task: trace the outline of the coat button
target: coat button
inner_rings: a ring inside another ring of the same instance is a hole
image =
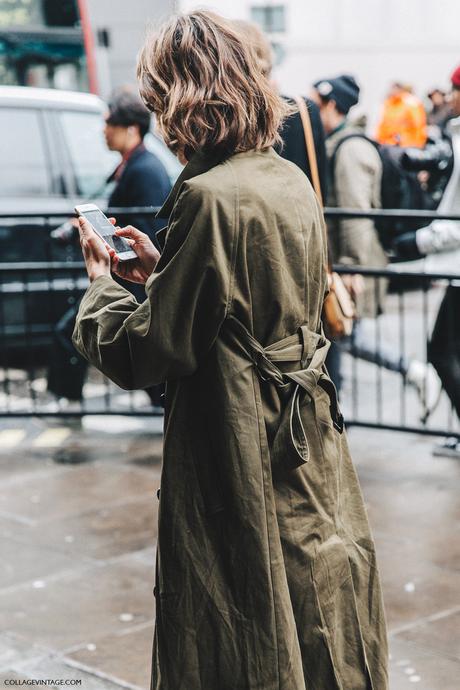
[[[160,489],[158,489],[157,492],[157,498],[159,501],[160,497]]]
[[[156,599],[157,596],[157,588],[155,585],[153,589],[153,594]]]

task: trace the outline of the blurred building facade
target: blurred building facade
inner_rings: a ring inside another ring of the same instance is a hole
[[[0,83],[95,91],[106,97],[114,87],[129,83],[135,84],[136,57],[148,24],[156,24],[175,10],[187,10],[207,6],[229,17],[253,20],[266,30],[274,47],[277,64],[274,74],[281,91],[288,95],[306,94],[314,80],[346,72],[355,75],[362,87],[361,111],[368,114],[373,126],[390,83],[395,80],[412,85],[416,93],[423,95],[434,86],[447,87],[449,74],[460,61],[458,30],[460,23],[460,0],[366,0],[324,0],[320,3],[292,0],[155,0],[0,0]],[[88,39],[94,46],[94,51],[88,49]]]
[[[100,93],[104,98],[114,87],[128,83],[134,84],[136,56],[149,22],[155,23],[168,16],[174,6],[174,0],[78,0],[0,0],[0,85],[42,87]]]
[[[136,57],[149,23],[155,23],[168,16],[174,10],[175,0],[85,0],[93,33],[100,96],[106,97],[112,89],[125,84],[134,84],[136,80],[135,73]]]
[[[275,71],[275,77],[282,91],[287,94],[307,93],[311,83],[318,79],[343,73],[350,73],[356,76],[362,87],[361,111],[369,114],[372,126],[378,117],[380,106],[390,83],[396,80],[412,85],[415,92],[422,96],[435,85],[448,88],[448,75],[460,61],[459,27],[460,23],[460,2],[453,0],[438,2],[431,0],[325,0],[319,3],[302,0],[216,0],[204,3],[193,0],[179,0],[179,8],[185,10],[206,6],[232,18],[251,19],[259,23],[270,35],[279,63]]]

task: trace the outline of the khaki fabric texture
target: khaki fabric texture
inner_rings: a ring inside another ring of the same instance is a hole
[[[342,143],[336,153],[334,167],[330,172],[327,206],[362,210],[377,209],[381,208],[381,190],[382,164],[376,148],[367,140],[355,136]],[[330,218],[328,224],[330,245],[333,262],[344,265],[357,265],[377,269],[386,267],[388,259],[382,246],[373,220],[353,218],[340,220]],[[377,280],[370,278],[364,280],[365,286],[364,292],[357,299],[357,312],[360,317],[375,317],[382,311],[388,282],[384,279]],[[326,138],[326,152],[330,161],[341,140],[354,134],[365,134],[362,130],[348,124]]]
[[[325,229],[322,213],[309,182],[301,170],[269,150],[239,153],[223,161],[196,155],[185,168],[162,211],[170,222],[161,234],[164,247],[159,264],[146,283],[147,300],[141,305],[109,277],[100,277],[90,285],[81,303],[73,337],[76,348],[93,364],[124,389],[144,388],[166,380],[164,435],[155,593],[156,611],[151,690],[387,690],[387,650],[386,627],[374,547],[359,485],[343,433],[334,390],[323,364],[329,343],[322,334],[320,315],[327,286]]]

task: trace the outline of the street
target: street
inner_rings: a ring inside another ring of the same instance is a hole
[[[460,690],[460,320],[460,69],[458,48],[460,3],[406,2],[221,2],[214,12],[191,0],[0,0],[0,151],[0,589],[0,686],[76,686],[91,690],[231,690],[411,690]],[[385,679],[386,649],[379,583],[363,500],[375,541],[390,641],[389,686]],[[363,496],[338,435],[346,429]],[[163,449],[163,404],[170,411]],[[152,651],[161,679],[151,681]]]
[[[119,688],[148,689],[154,614],[153,593],[157,505],[161,460],[160,419],[85,418],[81,427],[32,419],[25,426],[25,435],[13,448],[14,422],[11,418],[0,434],[10,434],[10,448],[2,444],[0,467],[3,490],[0,497],[0,539],[3,554],[0,587],[0,679],[81,679],[81,685],[89,690]],[[460,514],[456,486],[460,469],[456,461],[431,457],[431,439],[389,432],[351,429],[350,440],[377,546],[391,640],[391,690],[456,690],[460,673],[460,603],[458,587]]]

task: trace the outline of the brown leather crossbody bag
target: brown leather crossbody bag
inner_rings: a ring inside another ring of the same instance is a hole
[[[325,332],[330,339],[336,340],[351,334],[356,313],[355,305],[342,279],[338,273],[332,271],[330,264],[327,266],[329,291],[324,300],[322,313]],[[322,207],[323,203],[317,160],[310,117],[306,103],[302,97],[295,97],[301,119],[305,138],[307,158],[310,167],[313,187]]]

